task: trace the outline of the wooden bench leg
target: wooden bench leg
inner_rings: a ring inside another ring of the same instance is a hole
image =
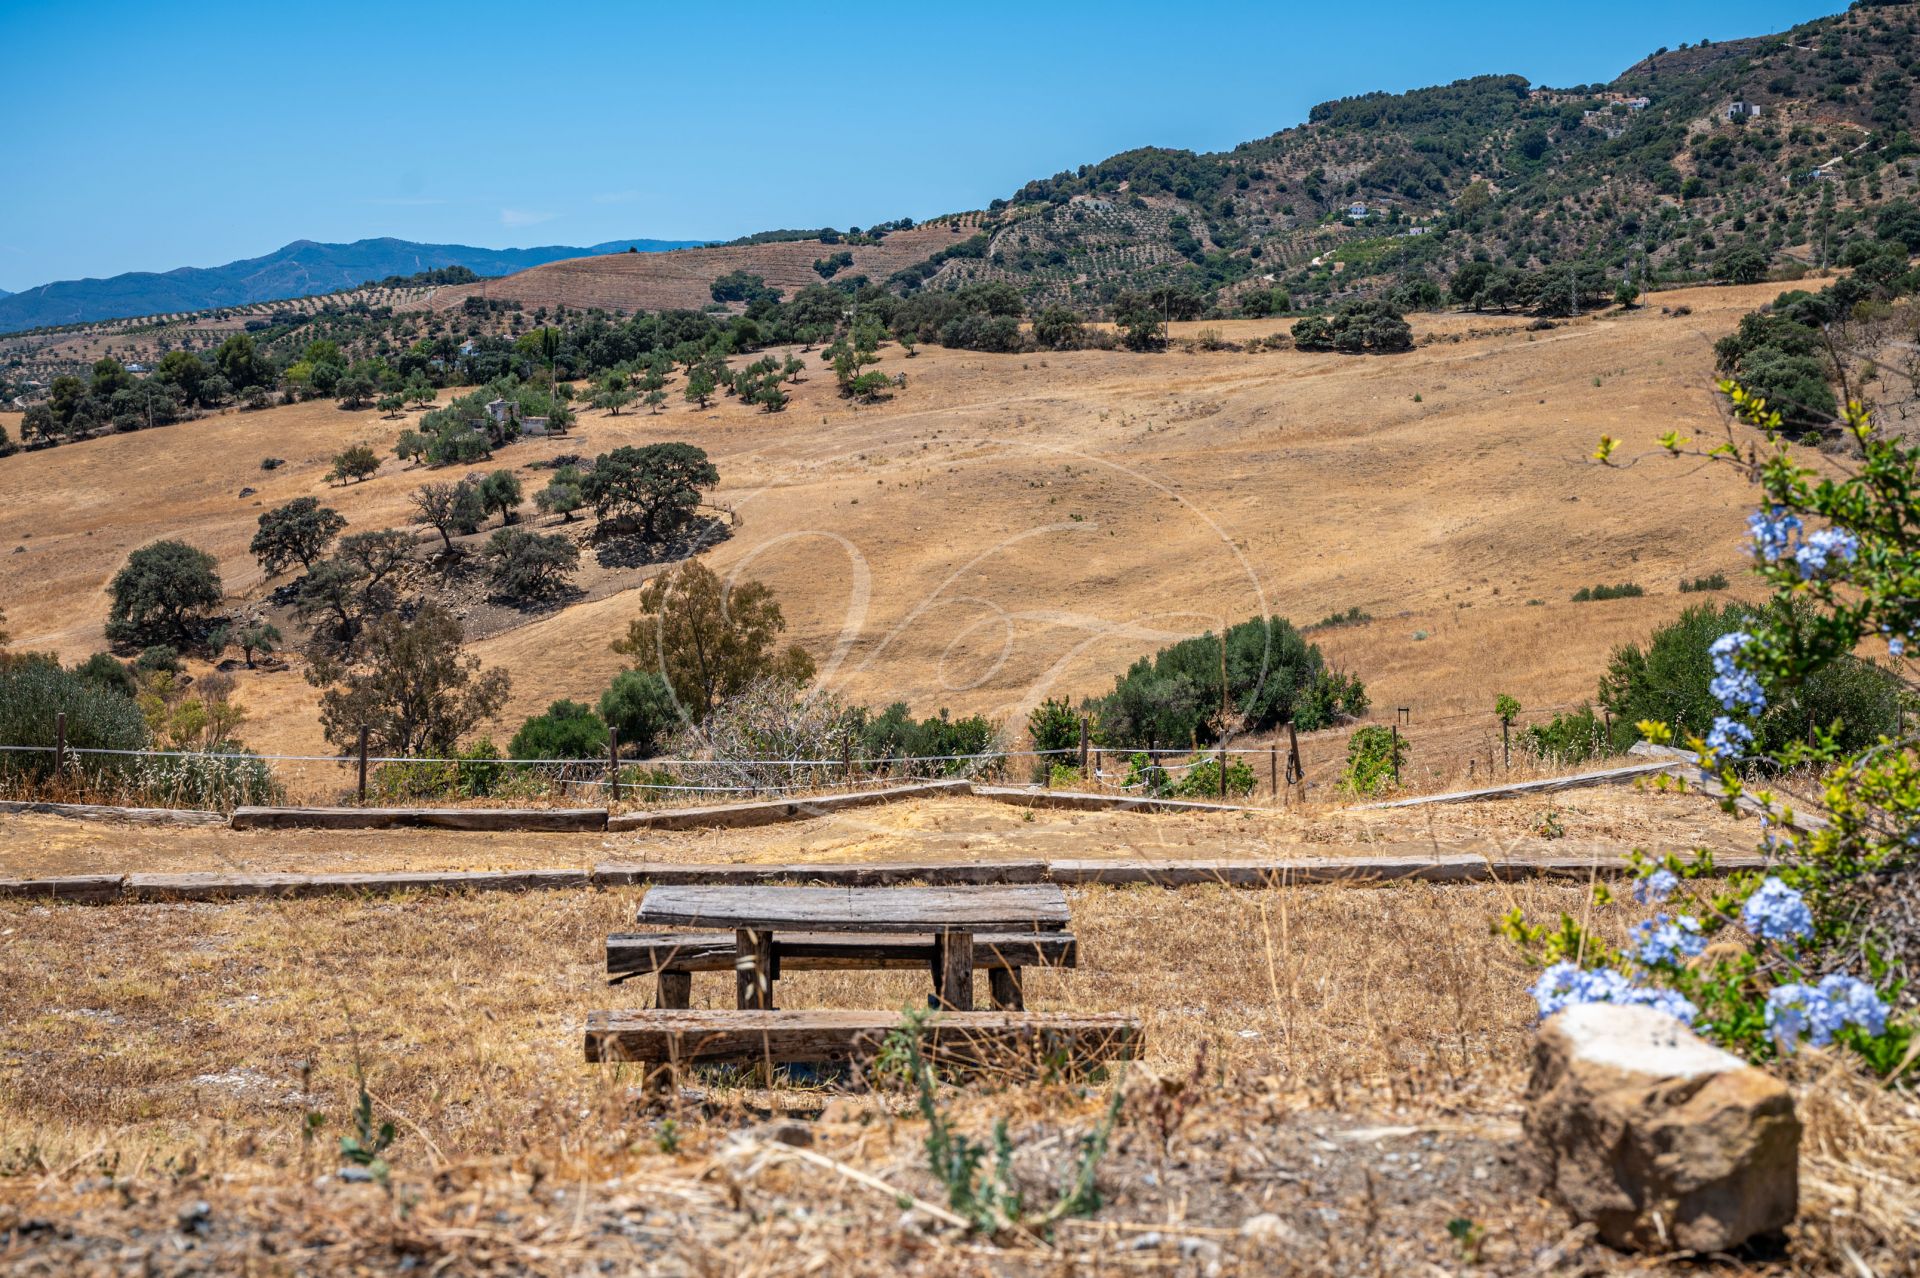
[[[657,976],[658,984],[656,1006],[662,1009],[690,1009],[691,972],[660,971]]]
[[[1021,969],[1015,967],[994,967],[989,971],[991,999],[997,1009],[1016,1011],[1024,1010],[1024,1004]]]
[[[773,933],[739,929],[737,933],[737,946],[735,963],[738,1007],[742,1010],[772,1010],[774,1006],[773,995]]]
[[[944,931],[936,935],[936,957],[938,976],[936,994],[941,1005],[951,1010],[970,1011],[974,1009],[974,938],[972,932]]]

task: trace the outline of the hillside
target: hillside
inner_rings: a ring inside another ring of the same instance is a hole
[[[162,273],[132,272],[107,278],[58,281],[12,294],[0,292],[0,333],[107,319],[207,310],[326,293],[384,279],[452,266],[463,266],[482,276],[504,275],[563,258],[637,250],[646,253],[681,247],[695,241],[621,240],[588,247],[550,246],[521,249],[490,249],[454,244],[425,244],[381,237],[339,245],[297,240],[268,255],[209,268],[184,267]]]
[[[851,253],[852,263],[834,272],[834,279],[865,275],[876,283],[964,239],[967,219],[950,219],[888,234],[876,244],[823,243],[817,239],[676,249],[667,253],[573,258],[544,265],[504,278],[439,288],[424,304],[441,312],[461,307],[469,297],[519,303],[528,308],[559,306],[633,312],[670,309],[700,309],[713,305],[712,284],[719,277],[738,270],[762,277],[766,284],[789,294],[823,279],[813,266],[838,252]]]
[[[1334,659],[1367,680],[1379,715],[1410,706],[1419,767],[1450,778],[1484,742],[1493,696],[1507,691],[1532,711],[1588,698],[1610,650],[1702,597],[1676,593],[1679,580],[1718,571],[1740,580],[1746,489],[1723,471],[1646,466],[1610,472],[1582,464],[1601,432],[1636,441],[1668,426],[1699,434],[1718,420],[1707,380],[1712,344],[1772,287],[1684,290],[1661,298],[1685,316],[1650,307],[1533,332],[1520,317],[1419,316],[1417,350],[1391,359],[1226,350],[1147,356],[1100,350],[1007,356],[928,348],[912,359],[886,345],[880,369],[910,375],[910,391],[878,406],[852,407],[814,370],[779,416],[726,400],[700,413],[675,394],[664,414],[587,412],[570,438],[515,444],[488,464],[517,468],[530,491],[546,480],[528,465],[560,453],[596,454],[622,444],[687,439],[710,452],[740,524],[707,558],[769,582],[831,687],[859,700],[1016,719],[1040,696],[1101,694],[1129,661],[1172,638],[1267,609],[1303,625],[1357,606],[1378,620],[1315,634]],[[106,583],[134,547],[181,536],[217,555],[232,602],[260,604],[270,588],[245,550],[260,511],[306,494],[338,507],[358,530],[406,524],[410,489],[447,473],[400,466],[390,448],[409,421],[314,401],[256,412],[228,411],[172,429],[113,435],[0,459],[0,481],[14,497],[0,515],[1,599],[17,644],[79,659],[102,646]],[[656,568],[601,565],[589,550],[573,606],[516,616],[472,645],[485,661],[511,669],[514,692],[496,736],[560,696],[594,699],[621,662],[608,646],[635,613],[634,591]],[[305,754],[321,748],[313,691],[295,670],[238,672],[251,745]],[[331,455],[360,440],[388,458],[377,477],[343,489],[323,482]],[[1647,587],[1645,598],[1573,604],[1578,588],[1627,579]],[[1270,323],[1214,324],[1230,342],[1265,334]]]

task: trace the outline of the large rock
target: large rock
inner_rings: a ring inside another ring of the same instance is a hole
[[[1791,1223],[1797,1209],[1797,1157],[1800,1129],[1790,1093],[1781,1081],[1704,1042],[1681,1022],[1649,1007],[1588,1004],[1567,1008],[1546,1021],[1535,1044],[1525,1127],[1546,1174],[1549,1193],[1578,1220],[1593,1222],[1607,1243],[1626,1249],[1703,1252],[1728,1248]]]

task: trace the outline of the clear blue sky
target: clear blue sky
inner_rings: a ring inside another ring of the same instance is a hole
[[[1377,89],[1400,90],[1482,73],[1516,73],[1552,86],[1603,81],[1658,46],[1771,32],[1841,8],[1841,0],[1610,0],[1603,4],[1374,0],[1370,3],[894,3],[866,5],[464,3],[176,4],[0,0],[0,59],[6,118],[0,129],[0,287],[14,290],[60,278],[222,263],[302,238],[339,241],[375,236],[488,245],[587,244],[620,237],[723,238],[774,227],[854,224],[976,208],[1029,180],[1146,143],[1212,151],[1298,123],[1316,101]]]

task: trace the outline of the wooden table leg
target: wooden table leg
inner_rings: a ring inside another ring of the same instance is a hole
[[[773,993],[774,967],[772,932],[738,929],[736,936],[736,964],[737,1006],[743,1010],[770,1010],[774,1008]]]
[[[936,934],[936,948],[939,979],[936,993],[942,1006],[952,1010],[969,1011],[974,1010],[974,937],[972,932],[949,930]]]
[[[690,1009],[691,972],[660,971],[657,975],[657,1007],[663,1009]]]
[[[1019,1011],[1024,1009],[1024,1004],[1021,971],[1018,967],[996,967],[989,970],[991,999],[995,1007],[1004,1010]]]

